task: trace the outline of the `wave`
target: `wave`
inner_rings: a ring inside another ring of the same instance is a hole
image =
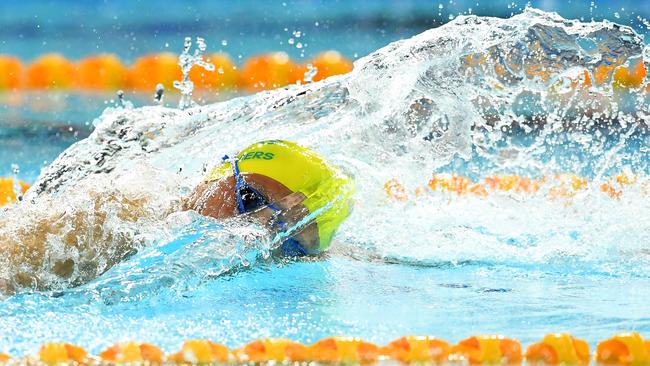
[[[648,48],[632,29],[605,21],[584,23],[530,8],[508,19],[465,16],[406,40],[395,42],[357,61],[351,73],[310,84],[293,86],[224,102],[182,110],[153,106],[137,108],[108,108],[93,124],[95,128],[89,137],[71,146],[43,171],[24,199],[0,215],[0,235],[29,229],[24,218],[60,211],[98,210],[116,218],[98,222],[109,233],[131,235],[139,244],[119,252],[67,253],[61,239],[74,231],[42,237],[38,245],[48,259],[41,264],[49,271],[66,256],[81,256],[101,264],[85,275],[78,266],[67,279],[41,275],[42,288],[62,289],[98,278],[83,287],[99,294],[106,288],[122,297],[119,287],[149,288],[194,284],[266,258],[269,240],[259,228],[239,222],[207,222],[195,216],[178,229],[168,220],[180,200],[221,157],[262,139],[291,139],[316,150],[353,175],[359,189],[354,199],[354,212],[340,230],[331,255],[418,265],[497,263],[515,266],[567,265],[589,271],[620,275],[648,276],[650,219],[637,213],[648,212],[649,198],[642,190],[632,190],[621,199],[613,200],[595,188],[566,200],[552,201],[542,194],[525,200],[508,192],[484,198],[468,197],[453,199],[431,193],[408,202],[393,202],[385,195],[384,182],[395,177],[409,187],[422,187],[434,172],[458,172],[475,178],[497,173],[514,173],[537,177],[564,172],[583,175],[597,182],[621,171],[649,175],[647,98],[645,79],[634,73],[647,67]],[[125,208],[123,202],[138,199],[143,217],[121,219],[110,214]],[[121,199],[92,199],[88,196],[101,197],[107,189]],[[169,254],[165,249],[178,246],[186,248]]]

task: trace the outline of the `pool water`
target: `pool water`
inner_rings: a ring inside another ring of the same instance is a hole
[[[20,177],[37,183],[22,202],[0,214],[5,230],[22,227],[22,215],[38,215],[62,204],[72,210],[95,190],[115,188],[138,197],[150,197],[146,208],[164,210],[201,180],[205,166],[257,140],[279,138],[293,140],[314,148],[354,176],[357,188],[353,213],[338,232],[330,252],[322,258],[295,260],[268,257],[270,236],[263,228],[238,220],[214,221],[183,212],[130,223],[113,217],[104,224],[110,232],[131,231],[147,244],[91,282],[73,287],[66,280],[52,279],[46,291],[23,290],[0,303],[0,349],[15,354],[33,353],[43,341],[66,340],[96,353],[118,340],[131,339],[152,342],[171,352],[187,338],[206,338],[235,347],[260,337],[286,337],[306,343],[331,335],[353,335],[381,344],[405,334],[428,334],[454,341],[479,333],[500,333],[529,343],[550,332],[567,331],[593,344],[619,331],[650,332],[650,250],[650,198],[642,183],[650,175],[646,100],[638,96],[627,113],[611,84],[591,87],[589,96],[603,101],[597,108],[586,108],[577,89],[551,92],[553,85],[599,63],[608,51],[631,60],[644,60],[645,44],[632,30],[603,23],[570,22],[552,14],[530,9],[510,19],[462,17],[444,26],[387,46],[356,62],[354,72],[309,85],[296,86],[184,110],[154,106],[132,109],[108,107],[99,118],[58,126],[52,123],[3,127],[1,137],[15,146],[1,150],[0,167],[20,164]],[[496,191],[486,197],[432,192],[416,197],[415,187],[425,186],[434,172],[453,172],[477,179],[494,174],[509,173],[538,177],[571,172],[589,179],[588,188],[559,199],[549,199],[550,190],[531,195]],[[639,177],[639,185],[630,185],[617,200],[600,191],[599,184],[621,172]],[[389,198],[383,184],[393,177],[406,186],[410,198],[406,202]],[[549,80],[524,76],[528,63],[543,67],[551,76]],[[485,55],[488,67],[473,68],[462,62],[470,55]],[[49,238],[45,246],[57,255],[79,255],[64,252],[56,238]],[[589,50],[580,46],[583,40],[597,40],[601,48]],[[512,107],[527,94],[528,111]],[[509,76],[500,74],[494,65],[508,65]],[[47,280],[47,267],[37,273]],[[64,155],[55,156],[73,142]]]

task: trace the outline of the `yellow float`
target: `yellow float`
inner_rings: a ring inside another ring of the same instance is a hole
[[[302,362],[309,360],[309,351],[307,347],[299,343],[286,339],[260,339],[252,342],[238,349],[233,352],[236,360],[240,362]]]
[[[15,182],[14,178],[0,177],[0,207],[10,203],[14,203],[17,197],[15,190]],[[18,179],[18,185],[20,188],[22,195],[29,189],[30,185]]]
[[[69,343],[47,343],[42,345],[39,352],[39,360],[43,363],[47,365],[69,364],[74,362],[79,363],[83,363],[87,361],[87,352],[82,348]]]
[[[461,341],[451,349],[451,360],[464,361],[474,364],[509,365],[522,363],[522,352],[521,345],[518,341],[499,335],[477,335]]]
[[[405,336],[391,342],[380,350],[382,356],[387,359],[396,360],[405,363],[431,363],[442,364],[448,361],[451,348],[448,342],[431,336]]]
[[[121,342],[112,346],[100,353],[100,358],[104,361],[115,363],[140,363],[144,362],[153,363],[160,363],[164,360],[164,355],[161,349],[156,346],[147,343],[133,342]]]
[[[554,365],[560,364],[577,365],[588,365],[590,360],[589,345],[583,340],[577,339],[566,333],[553,333],[545,336],[542,341],[529,345],[525,354],[527,364]]]
[[[596,356],[596,361],[601,364],[614,365],[650,365],[650,341],[646,341],[639,333],[633,332],[628,333],[622,333],[617,335],[612,338],[599,343],[597,347]]]
[[[338,363],[349,363],[370,364],[378,361],[380,352],[379,347],[374,344],[364,341],[359,338],[351,337],[330,337],[318,341],[309,347],[310,360],[317,362]]]
[[[167,360],[179,364],[201,364],[224,363],[229,360],[229,351],[227,347],[221,344],[218,344],[208,340],[189,340],[184,342],[180,351],[169,356]]]

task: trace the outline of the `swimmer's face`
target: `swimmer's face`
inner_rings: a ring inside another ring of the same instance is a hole
[[[239,215],[235,193],[235,180],[232,175],[212,182],[201,182],[183,202],[183,209],[196,211],[201,214],[219,219],[234,217]],[[243,180],[264,195],[268,200],[281,208],[286,214],[282,219],[288,223],[297,222],[309,212],[301,203],[305,197],[300,193],[294,193],[283,185],[273,179],[254,173],[242,173]],[[318,229],[316,223],[311,223],[294,236],[308,251],[317,251],[319,247]],[[265,208],[249,214],[263,222],[269,222],[274,213],[271,209]]]

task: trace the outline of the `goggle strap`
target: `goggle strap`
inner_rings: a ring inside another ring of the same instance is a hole
[[[239,212],[241,214],[246,213],[244,205],[243,199],[240,193],[241,189],[245,186],[260,197],[264,197],[260,192],[245,182],[241,176],[238,164],[238,158],[231,158],[227,155],[223,155],[222,161],[230,161],[233,169],[233,175],[235,179],[235,194]],[[300,243],[296,240],[292,238],[288,238],[282,245],[282,250],[284,255],[295,256],[300,256],[308,254]],[[272,221],[275,221],[274,226],[278,225],[281,230],[286,230],[288,224],[278,218],[282,210],[273,203],[270,203],[266,206],[275,212],[274,213]]]

